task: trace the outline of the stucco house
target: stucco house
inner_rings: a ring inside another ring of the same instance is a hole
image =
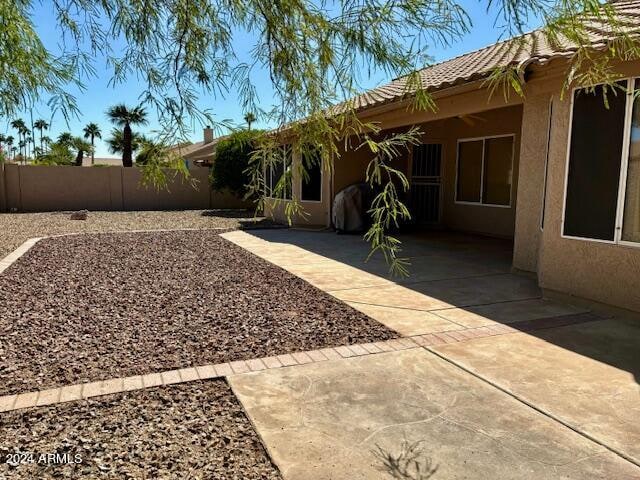
[[[412,184],[407,200],[415,222],[458,231],[513,239],[513,269],[535,274],[541,287],[550,293],[559,292],[634,311],[640,312],[640,100],[634,100],[633,90],[640,77],[640,61],[619,62],[615,67],[628,94],[610,95],[608,110],[600,96],[579,89],[563,90],[568,60],[576,50],[570,46],[550,46],[541,31],[532,31],[516,44],[510,39],[421,70],[422,81],[435,100],[437,112],[410,111],[403,78],[364,93],[353,99],[361,119],[376,122],[387,132],[419,125],[423,133],[422,141],[397,162]],[[331,226],[332,202],[337,192],[354,183],[363,181],[370,156],[363,150],[342,152],[330,175],[322,170],[311,172],[311,180],[304,184],[293,169],[292,190],[300,200],[309,217],[293,219],[297,223]],[[501,92],[490,96],[487,78],[497,67],[520,66],[524,83],[524,97],[513,94],[505,99]],[[629,28],[639,29],[640,0],[615,2],[615,7]],[[591,33],[595,52],[609,48],[606,25],[594,25]],[[284,221],[284,201],[266,200],[266,212]]]

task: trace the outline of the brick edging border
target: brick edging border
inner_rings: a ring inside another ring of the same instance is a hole
[[[391,340],[326,348],[309,351],[287,353],[273,356],[183,368],[154,373],[109,379],[87,383],[70,385],[42,390],[0,396],[0,412],[5,412],[28,408],[45,406],[154,387],[252,373],[264,370],[295,366],[376,354],[462,342],[477,338],[538,330],[600,320],[606,318],[590,313],[578,314],[512,323],[457,330],[407,337],[402,337]]]

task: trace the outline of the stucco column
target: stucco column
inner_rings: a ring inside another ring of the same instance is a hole
[[[545,166],[547,153],[551,98],[550,93],[542,93],[537,95],[527,96],[523,107],[521,140],[519,166],[513,266],[518,269],[537,273],[538,254],[541,234],[541,223],[545,178]]]

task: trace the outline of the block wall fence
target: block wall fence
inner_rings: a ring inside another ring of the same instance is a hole
[[[37,212],[75,210],[83,209],[109,211],[146,210],[219,209],[251,208],[252,204],[228,192],[212,191],[209,185],[207,168],[195,167],[190,170],[191,175],[198,182],[195,189],[179,175],[172,178],[167,189],[158,191],[152,186],[147,187],[140,185],[141,173],[137,168],[111,167],[38,166],[6,164],[0,170],[0,211]]]

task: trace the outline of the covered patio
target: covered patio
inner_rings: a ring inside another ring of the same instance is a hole
[[[366,261],[370,246],[358,235],[339,235],[329,232],[314,232],[295,230],[267,230],[251,232],[236,231],[223,234],[224,237],[313,284],[404,336],[448,332],[452,335],[470,328],[512,323],[586,313],[584,308],[543,298],[534,277],[511,273],[512,241],[457,233],[429,232],[400,235],[403,256],[409,261],[409,277],[390,277],[387,263],[379,256]]]

